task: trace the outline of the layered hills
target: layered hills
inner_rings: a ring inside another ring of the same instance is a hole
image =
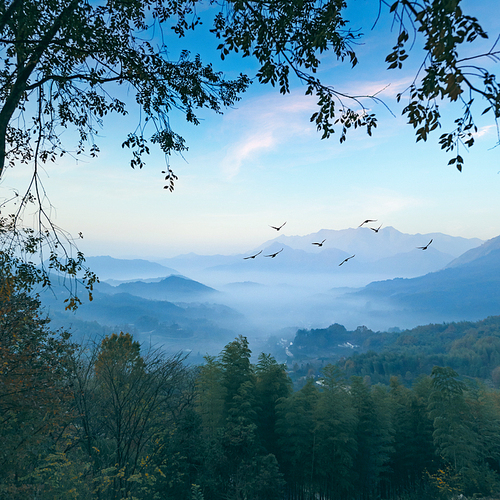
[[[480,246],[468,251],[448,264],[444,269],[411,279],[396,279],[372,283],[351,295],[371,301],[372,307],[378,307],[399,311],[403,315],[429,315],[437,321],[466,320],[476,320],[500,313],[500,237],[489,240]]]
[[[483,241],[476,238],[469,239],[451,236],[440,233],[431,233],[411,235],[403,233],[392,227],[383,227],[377,233],[366,227],[341,230],[323,230],[304,236],[293,236],[281,235],[249,250],[244,254],[225,256],[220,255],[204,256],[189,254],[161,260],[162,264],[177,269],[183,274],[191,277],[196,276],[202,281],[212,281],[220,285],[227,281],[255,281],[270,284],[274,284],[273,276],[279,275],[280,282],[287,282],[283,275],[327,274],[339,277],[337,286],[363,286],[371,281],[399,277],[415,277],[441,269],[463,253],[480,245]],[[425,253],[416,248],[427,244],[432,238],[433,243]],[[340,267],[339,263],[351,255],[355,255],[348,265]],[[357,276],[351,282],[344,277],[349,274]],[[281,253],[274,258],[268,257],[282,249]],[[256,259],[244,259],[260,252]],[[325,240],[321,247],[313,244]]]
[[[64,290],[56,291],[43,298],[52,316],[57,317],[61,327],[71,324],[83,334],[96,330],[95,322],[108,328],[124,329],[174,349],[200,349],[202,353],[219,350],[223,344],[241,333],[253,338],[286,335],[299,329],[322,328],[338,322],[353,331],[361,324],[374,331],[385,331],[392,327],[411,328],[421,324],[480,319],[500,313],[500,237],[481,244],[481,240],[458,238],[440,234],[407,235],[389,227],[376,232],[364,227],[341,231],[320,231],[311,235],[298,237],[282,235],[240,255],[197,256],[193,254],[162,260],[163,265],[138,259],[123,261],[123,272],[119,273],[122,260],[105,257],[88,258],[92,270],[106,269],[108,280],[97,285],[92,303],[84,303],[75,314],[64,312]],[[338,264],[351,255],[356,255],[342,266]],[[427,244],[432,238],[432,243],[425,251],[418,248]],[[275,258],[266,257],[282,249]],[[324,240],[323,247],[311,245]],[[244,259],[261,251],[254,259]]]

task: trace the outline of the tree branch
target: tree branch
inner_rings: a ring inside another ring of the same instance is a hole
[[[4,104],[0,113],[0,180],[5,167],[5,161],[6,133],[8,124],[15,110],[19,104],[21,98],[26,89],[27,82],[43,54],[48,47],[50,43],[61,27],[66,19],[75,9],[78,5],[78,0],[73,0],[70,4],[64,8],[60,15],[55,20],[52,26],[46,33],[38,45],[33,51],[27,63],[19,72],[11,91]]]

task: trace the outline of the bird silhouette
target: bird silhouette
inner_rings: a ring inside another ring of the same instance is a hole
[[[367,223],[374,222],[378,221],[376,220],[367,219],[361,223],[358,227],[360,227]]]
[[[254,259],[254,258],[262,253],[262,250],[260,251],[254,255],[253,255],[246,257],[242,258],[245,260],[250,259]]]
[[[433,240],[432,238],[426,246],[419,247],[415,247],[419,249],[426,250],[432,242]]]
[[[313,242],[312,245],[317,245],[319,247],[323,246],[323,244],[326,240],[325,238],[323,241],[319,243],[320,242]]]
[[[77,233],[79,234],[79,237],[83,239],[83,233],[81,232]]]
[[[354,257],[356,256],[354,255],[351,256],[346,258],[338,265],[340,266],[347,262],[349,260],[353,258]]]
[[[282,225],[278,227],[273,226],[269,226],[272,228],[276,230],[276,231],[280,231],[282,227],[286,224],[286,220]]]
[[[273,258],[277,256],[279,253],[283,251],[283,247],[282,249],[274,253],[269,255],[265,255],[265,257],[269,257]]]
[[[382,224],[377,228],[369,228],[372,230],[376,233],[378,233],[382,226]]]

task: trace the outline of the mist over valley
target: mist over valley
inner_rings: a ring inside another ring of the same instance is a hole
[[[474,321],[499,313],[500,241],[497,237],[484,243],[480,240],[454,237],[439,233],[411,235],[402,233],[391,227],[381,228],[378,234],[365,227],[338,231],[324,230],[305,236],[280,236],[240,255],[203,255],[189,254],[154,262],[138,259],[121,260],[110,257],[88,257],[87,262],[99,275],[101,282],[96,285],[92,302],[85,301],[74,314],[64,311],[64,287],[42,298],[57,326],[70,327],[77,337],[88,335],[99,325],[102,334],[117,329],[131,331],[142,341],[160,345],[168,351],[187,351],[199,359],[205,354],[217,352],[227,342],[239,334],[245,335],[258,346],[265,346],[269,339],[292,341],[298,329],[321,329],[338,323],[353,332],[359,325],[375,331],[402,330],[425,324],[469,320]],[[432,244],[424,251],[418,248],[431,240]],[[325,240],[321,248],[312,244]],[[265,257],[282,250],[275,258]],[[338,264],[354,254],[344,265]]]

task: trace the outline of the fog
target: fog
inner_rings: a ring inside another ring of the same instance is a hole
[[[388,329],[393,327],[410,328],[428,321],[443,321],[431,315],[427,316],[396,308],[386,301],[363,298],[356,296],[356,292],[372,282],[387,280],[398,276],[387,274],[346,273],[342,274],[312,273],[247,272],[238,274],[221,271],[193,269],[184,269],[186,276],[223,292],[217,298],[217,302],[229,306],[244,315],[246,321],[238,326],[250,338],[260,338],[282,334],[283,330],[323,328],[335,323],[341,324],[351,331],[362,324],[375,331]]]
[[[472,248],[459,259],[433,248],[426,251],[411,249],[414,242],[405,243],[403,236],[400,247],[407,251],[375,261],[364,261],[360,253],[340,267],[340,262],[351,254],[342,250],[329,250],[322,255],[288,247],[274,259],[259,258],[248,260],[241,256],[197,256],[192,254],[156,263],[140,260],[122,260],[105,257],[92,258],[91,264],[99,272],[102,283],[96,287],[93,303],[84,303],[76,313],[64,312],[64,301],[68,292],[63,290],[43,300],[58,326],[72,328],[75,335],[106,334],[110,331],[127,330],[143,342],[148,342],[170,351],[194,352],[200,359],[205,353],[216,354],[237,335],[243,334],[259,349],[269,338],[293,341],[297,329],[322,329],[338,322],[351,332],[361,325],[375,332],[394,328],[407,329],[426,324],[468,320],[474,321],[500,313],[497,299],[500,275],[500,240],[494,239],[476,248],[473,241],[467,243]],[[278,251],[285,244],[275,242],[263,251],[264,255]]]

